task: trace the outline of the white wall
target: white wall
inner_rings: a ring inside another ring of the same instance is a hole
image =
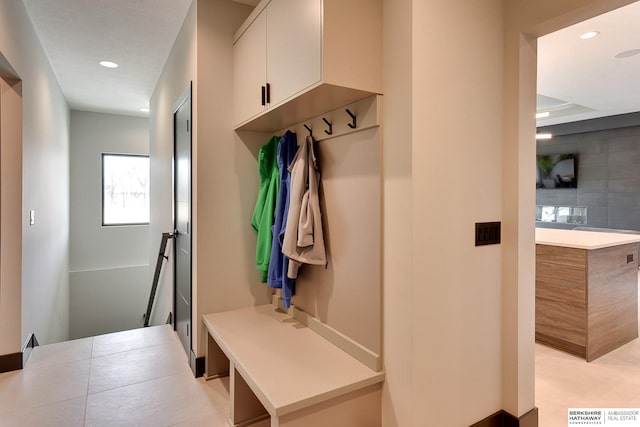
[[[85,271],[70,271],[70,338],[75,339],[143,327],[144,320],[142,316],[146,311],[151,284],[148,273],[149,267],[141,266],[109,268]]]
[[[10,337],[7,347],[17,352],[29,333],[34,332],[39,342],[43,344],[68,339],[69,281],[68,277],[69,249],[69,164],[68,160],[69,144],[69,109],[30,21],[22,2],[13,0],[0,0],[0,51],[14,70],[16,77],[22,80],[23,123],[22,130],[23,173],[22,180],[22,204],[13,208],[21,208],[22,230],[22,248],[16,243],[9,249],[22,254],[22,308],[21,319],[4,319],[4,313],[0,313],[8,331],[21,330],[19,343]],[[36,210],[36,224],[30,227],[28,220],[28,210]],[[13,276],[14,283],[1,283],[0,286],[19,286],[19,277]],[[0,339],[4,345],[5,339],[4,334]],[[20,186],[15,180],[12,185]]]
[[[102,226],[102,153],[139,154],[149,154],[149,120],[145,118],[79,111],[71,111],[70,179],[70,202],[72,207],[70,217],[70,335],[72,339],[135,328],[143,325],[142,315],[145,311],[151,282],[147,277],[149,268],[149,255],[153,252],[150,245],[149,226],[144,225],[126,226]]]

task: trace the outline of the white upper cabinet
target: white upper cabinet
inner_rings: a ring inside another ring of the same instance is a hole
[[[237,32],[234,47],[234,121],[236,129],[271,132],[377,93],[382,93],[382,31],[381,0],[263,0]]]
[[[267,55],[267,80],[270,86],[270,104],[276,105],[299,92],[307,88],[321,79],[321,44],[322,0],[272,0],[266,10],[267,14],[267,33],[266,37]]]
[[[265,38],[267,21],[266,11],[263,11],[235,44],[233,66],[234,64],[234,119],[255,117],[266,109],[266,84],[267,80],[266,67],[266,42]]]

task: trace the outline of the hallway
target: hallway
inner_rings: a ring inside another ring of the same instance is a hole
[[[194,378],[189,368],[185,354],[176,335],[169,325],[164,325],[92,337],[38,347],[34,349],[24,370],[0,374],[0,427],[58,426],[226,426],[228,407],[228,379],[207,381]]]

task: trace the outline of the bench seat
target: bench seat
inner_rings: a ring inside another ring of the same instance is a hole
[[[312,330],[270,304],[259,306],[205,315],[202,320],[208,331],[207,360],[206,375],[210,377],[230,372],[231,411],[230,425],[236,426],[247,425],[261,418],[271,417],[271,427],[324,425],[339,426],[380,426],[380,390],[385,373],[374,371]]]

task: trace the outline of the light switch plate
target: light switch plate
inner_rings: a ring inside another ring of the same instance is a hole
[[[30,225],[34,225],[35,223],[35,210],[30,210]]]
[[[501,240],[501,222],[487,222],[483,223],[475,223],[475,246],[482,246],[487,245],[500,244]]]

